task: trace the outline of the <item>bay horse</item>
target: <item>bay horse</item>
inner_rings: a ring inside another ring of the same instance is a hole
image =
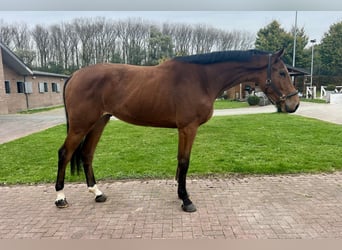
[[[106,63],[89,66],[76,71],[67,81],[64,86],[64,100],[67,123],[67,135],[64,143],[58,152],[58,170],[55,188],[57,195],[55,205],[60,208],[68,207],[68,203],[63,190],[66,167],[70,161],[72,173],[83,165],[88,188],[95,196],[95,202],[104,202],[107,197],[96,185],[92,164],[95,149],[106,124],[112,116],[129,123],[137,125],[178,129],[178,165],[176,175],[178,183],[178,196],[182,201],[182,209],[187,212],[193,212],[197,209],[190,199],[186,187],[186,176],[188,170],[191,150],[198,127],[208,121],[212,117],[214,101],[221,92],[242,82],[256,82],[280,112],[295,112],[299,105],[299,98],[290,78],[286,67],[281,59],[284,51],[280,50],[274,53],[270,53],[256,50],[246,51],[226,51],[203,54],[176,57],[156,66],[138,66]]]

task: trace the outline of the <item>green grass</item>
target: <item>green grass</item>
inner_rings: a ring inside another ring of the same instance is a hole
[[[236,173],[243,174],[274,174],[330,172],[342,169],[342,160],[340,156],[342,145],[342,126],[292,115],[274,113],[265,114],[219,117],[214,117],[206,124],[200,127],[193,149],[189,173],[193,176],[201,176]],[[173,178],[176,170],[177,140],[177,130],[134,126],[118,121],[111,121],[107,126],[98,146],[94,161],[95,176],[99,179],[153,178]],[[61,125],[5,144],[0,145],[1,156],[0,161],[0,184],[55,182],[57,169],[57,151],[65,138],[65,126]],[[66,176],[66,181],[85,181],[84,176],[70,176],[69,167]]]
[[[246,102],[242,102],[231,100],[216,100],[214,103],[214,109],[225,109],[238,108],[249,107],[248,103]]]
[[[18,113],[23,114],[32,114],[42,112],[48,111],[56,109],[63,107],[65,106],[63,105],[57,105],[59,106],[55,106],[44,108],[30,109],[25,111],[21,111]]]
[[[327,104],[326,100],[322,99],[313,99],[301,98],[300,101],[303,102],[319,103]]]

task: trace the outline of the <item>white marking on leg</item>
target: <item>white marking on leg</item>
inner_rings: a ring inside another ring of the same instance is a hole
[[[96,184],[92,187],[88,187],[89,192],[92,192],[95,196],[99,196],[103,194],[98,188]]]
[[[65,199],[65,195],[63,190],[59,190],[61,191],[57,191],[57,196],[56,201],[63,200]]]

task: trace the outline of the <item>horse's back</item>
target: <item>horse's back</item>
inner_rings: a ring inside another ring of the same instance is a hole
[[[175,127],[175,120],[169,116],[175,113],[174,108],[174,100],[172,95],[171,86],[167,82],[164,74],[156,67],[150,67],[116,64],[97,64],[81,69],[73,74],[66,88],[66,107],[70,107],[77,105],[78,110],[82,109],[88,112],[92,111],[97,111],[97,115],[104,113],[108,113],[128,122],[140,125],[160,126]]]

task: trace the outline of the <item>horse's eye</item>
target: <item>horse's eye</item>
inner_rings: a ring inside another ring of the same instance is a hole
[[[286,75],[284,71],[282,71],[278,74],[280,74],[280,76],[285,78]]]

